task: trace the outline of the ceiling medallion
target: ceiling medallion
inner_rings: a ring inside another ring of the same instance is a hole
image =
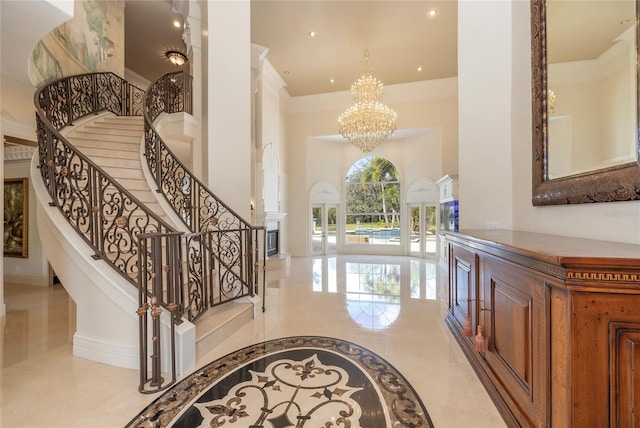
[[[352,84],[350,91],[355,103],[338,117],[339,132],[342,136],[365,153],[369,152],[389,136],[393,134],[397,128],[397,113],[381,102],[384,88],[383,83],[375,77],[373,68],[368,66],[369,53],[365,50],[365,65],[361,72],[361,77]]]

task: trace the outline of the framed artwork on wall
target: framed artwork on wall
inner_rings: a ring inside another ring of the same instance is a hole
[[[12,178],[4,180],[4,233],[3,237],[4,247],[4,257],[11,257],[28,258],[28,178]]]

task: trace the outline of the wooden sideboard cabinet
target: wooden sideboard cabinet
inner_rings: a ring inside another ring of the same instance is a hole
[[[539,427],[640,427],[640,245],[616,243],[515,231],[466,230],[446,233],[449,255],[449,302],[447,324],[493,400],[508,426]]]

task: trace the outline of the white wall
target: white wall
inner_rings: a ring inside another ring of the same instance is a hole
[[[461,228],[484,227],[487,222],[499,220],[505,228],[511,223],[512,229],[578,237],[634,243],[640,243],[640,201],[535,207],[531,203],[532,176],[531,172],[532,164],[530,58],[531,52],[529,2],[521,1],[465,1],[459,3],[460,154],[460,212]]]
[[[310,235],[309,212],[309,191],[318,181],[326,180],[338,189],[343,189],[343,180],[350,165],[365,154],[347,142],[335,140],[338,133],[337,117],[353,103],[347,91],[319,95],[292,98],[289,104],[286,171],[289,179],[289,199],[297,202],[289,204],[288,222],[292,232],[289,239],[291,255],[306,255],[308,251],[307,239]],[[445,174],[457,172],[457,107],[456,78],[385,87],[384,102],[398,112],[398,129],[422,129],[417,135],[397,140],[387,140],[373,150],[370,154],[385,156],[395,164],[401,175],[405,192],[413,180],[425,176],[435,181]]]
[[[31,123],[35,123],[33,111],[33,88],[25,86],[29,80],[27,64],[34,45],[41,37],[56,26],[73,16],[73,2],[65,0],[47,0],[43,1],[26,1],[0,2],[0,34],[0,136],[4,142],[4,135],[11,135],[23,138],[29,138],[34,135],[18,135],[10,130],[16,124],[26,120]],[[0,316],[5,316],[4,291],[4,282],[0,282]],[[24,98],[11,89],[15,87],[27,88],[31,95]],[[13,106],[19,104],[27,108],[7,108],[8,104]],[[0,158],[4,158],[3,147],[0,147]],[[3,265],[0,263],[0,272],[3,272]],[[4,174],[4,166],[0,171]],[[25,31],[28,25],[29,31]]]
[[[510,18],[513,4],[508,1],[461,1],[458,6],[458,20],[459,144],[459,174],[460,228],[498,227],[508,229],[513,226],[512,209],[512,123],[512,31]]]
[[[4,178],[29,178],[29,192],[28,198],[29,202],[28,217],[28,258],[3,257],[3,261],[4,273],[3,278],[5,282],[15,284],[22,284],[42,286],[47,286],[49,278],[48,266],[48,262],[41,244],[37,227],[35,194],[30,176],[30,160],[23,160],[19,161],[4,162]]]
[[[35,92],[35,87],[4,76],[2,76],[0,106],[3,125],[3,135],[8,135],[31,140],[35,140],[35,110],[33,97]]]
[[[611,166],[612,162],[627,162],[634,157],[636,99],[635,94],[635,70],[630,58],[628,45],[619,43],[615,45],[597,59],[553,64],[548,64],[548,86],[556,94],[555,112],[551,113],[548,130],[549,136],[549,173],[552,178],[560,175],[553,172],[569,175]],[[558,156],[559,152],[569,156]]]

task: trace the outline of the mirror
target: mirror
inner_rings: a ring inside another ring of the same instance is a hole
[[[532,24],[533,166],[533,205],[544,205],[623,201],[640,199],[640,174],[638,132],[638,92],[636,0],[607,1],[579,0],[531,0]]]

